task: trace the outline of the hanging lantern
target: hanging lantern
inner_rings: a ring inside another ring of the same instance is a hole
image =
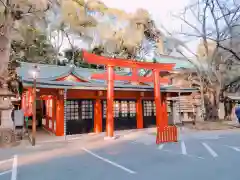
[[[98,91],[98,96],[103,96],[103,91]]]
[[[62,95],[60,96],[64,95],[64,90],[60,89],[59,91],[59,95]]]

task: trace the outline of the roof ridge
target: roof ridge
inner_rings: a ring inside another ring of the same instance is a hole
[[[67,67],[71,68],[71,65],[59,66],[61,65],[51,64],[43,64],[39,63],[25,62],[19,62],[22,64],[31,65],[35,66],[33,65],[38,65],[47,67],[51,66],[49,67]],[[74,69],[82,69],[95,72],[101,71],[103,72],[107,70],[101,69],[94,69],[83,67],[78,67],[74,66]],[[114,71],[117,72],[128,73],[126,72],[125,72],[117,70],[118,71]]]

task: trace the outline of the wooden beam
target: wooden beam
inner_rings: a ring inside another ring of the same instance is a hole
[[[146,77],[138,76],[125,76],[114,74],[114,80],[123,81],[140,82],[146,83],[147,82],[153,82],[153,76]],[[107,80],[107,73],[103,73],[101,74],[92,74],[91,78],[94,79],[103,80]],[[167,78],[160,78],[160,83],[165,84],[167,84],[171,81]]]
[[[122,67],[132,68],[136,68],[143,69],[141,68],[148,69],[153,69],[161,71],[171,71],[175,65],[174,63],[157,63],[143,62],[139,62],[133,59],[129,59],[113,58],[106,57],[100,56],[83,51],[83,53],[84,61],[85,61],[90,64],[94,64],[103,65]]]

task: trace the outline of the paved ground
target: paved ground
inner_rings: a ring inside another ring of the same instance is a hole
[[[155,143],[155,137],[142,132],[134,132],[127,135],[116,140],[105,141],[100,137],[95,137],[89,138],[86,142],[82,139],[68,142],[44,143],[34,147],[4,149],[0,150],[0,180],[64,180],[69,179],[100,180],[137,180],[154,179],[173,180],[177,179],[192,180],[200,180],[204,179],[211,180],[240,180],[239,164],[240,160],[240,131],[232,131],[198,132],[182,133],[178,143],[173,143],[157,146]]]

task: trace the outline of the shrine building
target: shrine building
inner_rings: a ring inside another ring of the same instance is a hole
[[[32,116],[32,104],[33,100],[32,95],[34,81],[31,72],[36,64],[39,70],[36,81],[37,119],[37,125],[51,132],[57,136],[69,135],[94,132],[98,133],[106,131],[106,98],[107,84],[105,80],[96,80],[91,78],[92,74],[102,73],[106,70],[97,70],[85,68],[79,68],[71,65],[63,66],[26,63],[21,63],[21,67],[16,70],[22,79],[23,86],[22,107],[26,116]],[[114,81],[114,130],[135,129],[147,128],[156,125],[156,113],[154,100],[153,83],[133,83],[122,81]],[[176,87],[170,84],[165,85],[161,85],[160,89],[163,104],[167,105],[166,97],[177,97],[179,93],[187,95],[197,91],[195,88],[186,88]],[[117,75],[131,76],[131,73],[114,71]],[[166,111],[171,114],[171,107],[167,107]]]

